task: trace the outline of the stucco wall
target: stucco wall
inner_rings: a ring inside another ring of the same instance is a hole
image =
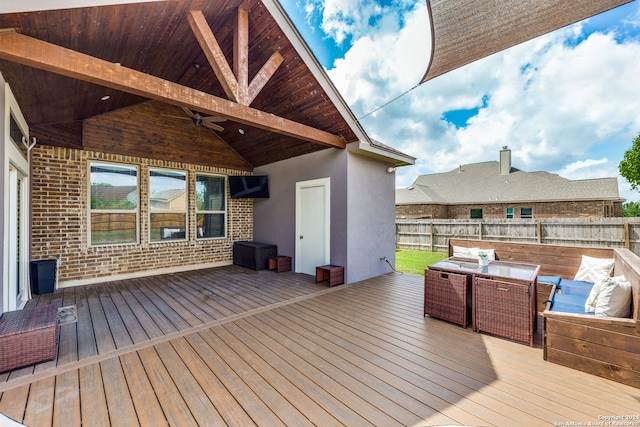
[[[346,204],[347,192],[346,170],[347,166],[346,150],[327,149],[314,153],[286,160],[255,169],[255,175],[269,175],[270,199],[254,200],[254,240],[261,242],[276,244],[280,255],[291,256],[295,266],[295,257],[296,191],[296,183],[298,182],[329,177],[331,182],[330,192],[331,196],[330,205],[331,224],[330,237],[330,262],[337,265],[347,266]]]
[[[393,265],[395,257],[395,228],[394,224],[395,176],[386,172],[388,164],[343,150],[323,150],[323,151],[257,168],[254,173],[269,175],[271,192],[269,200],[255,200],[254,205],[254,237],[256,241],[276,244],[281,255],[291,256],[295,266],[295,202],[296,182],[331,177],[331,263],[345,266],[346,282],[351,283],[392,271],[388,264],[380,261],[380,257],[386,257]]]
[[[350,266],[350,277],[354,280],[361,280],[393,271],[388,263],[379,259],[385,257],[391,265],[395,267],[395,174],[387,172],[388,164],[360,155],[350,155],[348,171],[348,255]]]

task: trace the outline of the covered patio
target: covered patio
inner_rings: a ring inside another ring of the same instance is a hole
[[[0,375],[0,412],[30,426],[71,425],[208,425],[385,425],[550,425],[569,422],[597,422],[608,416],[637,415],[640,390],[544,361],[540,346],[530,347],[422,316],[423,278],[393,273],[361,282],[331,288],[308,275],[229,267],[162,275],[62,289],[30,300],[29,304],[77,305],[78,322],[61,326],[57,360]]]

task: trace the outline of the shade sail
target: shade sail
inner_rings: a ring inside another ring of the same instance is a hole
[[[427,70],[420,84],[457,68],[534,38],[632,1],[633,0],[499,0],[427,0],[432,33],[431,56]]]

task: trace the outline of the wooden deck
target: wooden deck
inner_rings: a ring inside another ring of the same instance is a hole
[[[640,390],[543,361],[541,349],[478,333],[422,315],[422,277],[391,274],[352,285],[329,288],[327,283],[315,284],[313,277],[292,273],[258,272],[234,266],[220,268],[64,289],[32,300],[30,304],[77,305],[79,322],[62,326],[57,360],[0,375],[0,412],[29,426],[112,426],[319,425],[375,426],[470,425],[544,425],[601,421],[602,416],[640,415]]]

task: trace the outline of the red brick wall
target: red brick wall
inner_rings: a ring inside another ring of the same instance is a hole
[[[605,201],[591,201],[577,202],[565,202],[531,203],[520,204],[514,203],[474,205],[400,205],[396,206],[396,218],[462,219],[469,218],[471,208],[483,208],[483,219],[505,219],[507,207],[513,208],[514,218],[520,218],[520,208],[532,208],[534,218],[605,218],[605,206],[609,206],[610,217],[622,217],[622,203]]]
[[[112,276],[137,274],[142,275],[146,272],[231,264],[233,241],[253,239],[253,202],[249,199],[227,199],[227,238],[204,240],[195,239],[195,197],[194,193],[196,172],[230,175],[243,173],[235,170],[155,160],[48,146],[36,146],[32,152],[32,260],[62,257],[59,279],[61,285],[85,283]],[[88,247],[88,164],[92,160],[130,164],[139,167],[140,212],[139,243],[131,245],[119,245],[96,247]],[[149,167],[157,167],[188,171],[189,212],[189,239],[185,241],[150,243],[148,232],[148,206],[144,201],[148,200],[148,171]]]

